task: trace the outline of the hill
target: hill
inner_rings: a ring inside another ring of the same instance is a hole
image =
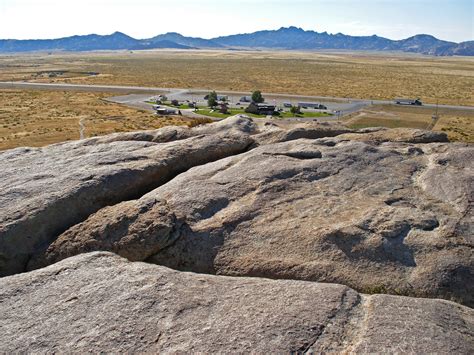
[[[170,32],[171,33],[162,34],[149,39],[144,41],[150,42],[151,44],[155,44],[164,41],[168,41],[173,42],[177,44],[189,47],[204,48],[220,48],[224,47],[224,46],[213,41],[205,39],[192,37],[186,37],[178,33]]]
[[[474,55],[474,41],[458,43],[441,40],[427,34],[419,34],[403,40],[392,40],[375,35],[369,36],[351,36],[340,33],[332,34],[325,32],[308,31],[295,27],[283,27],[277,30],[259,31],[252,33],[222,36],[211,39],[206,39],[194,37],[187,37],[175,32],[170,32],[146,39],[136,39],[120,32],[116,32],[110,35],[92,35],[65,37],[57,39],[37,40],[0,40],[0,52],[62,51],[78,51],[143,49],[164,48],[187,49],[197,48],[210,49],[224,48],[231,49],[239,48],[260,49],[309,50],[359,50],[382,51],[399,51],[441,56],[463,55],[468,56]]]
[[[431,35],[421,34],[402,40],[396,41],[374,35],[372,36],[355,36],[345,35],[341,33],[335,34],[329,34],[326,32],[319,33],[314,31],[306,31],[300,28],[294,27],[282,28],[272,31],[262,31],[246,34],[240,34],[215,38],[211,41],[227,46],[259,48],[312,50],[328,49],[347,50],[404,51],[432,55],[441,55],[445,56],[456,55],[474,55],[474,47],[473,42],[464,42],[459,44],[451,42],[440,40]]]
[[[56,39],[40,40],[0,40],[0,52],[22,52],[45,51],[83,51],[106,50],[143,49],[166,48],[188,49],[191,47],[163,39],[150,42],[135,39],[127,35],[120,32],[116,32],[109,35],[99,35],[95,34],[80,36],[73,36]]]

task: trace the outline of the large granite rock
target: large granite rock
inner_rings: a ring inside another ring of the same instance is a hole
[[[28,269],[38,268],[86,251],[97,250],[113,251],[132,260],[144,260],[182,270],[228,275],[310,280],[344,284],[366,293],[386,293],[450,299],[472,306],[474,302],[473,214],[472,210],[474,151],[472,146],[460,144],[412,144],[397,142],[361,142],[338,137],[312,140],[303,139],[261,146],[245,153],[193,168],[140,198],[102,209],[64,232],[45,251],[32,256]]]
[[[180,140],[201,135],[213,135],[218,134],[241,133],[251,134],[260,133],[255,122],[248,118],[241,115],[237,115],[215,123],[211,124],[202,125],[191,128],[183,126],[168,126],[154,130],[140,131],[121,133],[116,133],[88,139],[82,143],[89,144],[108,143],[112,142],[137,140],[138,141],[148,141],[158,143],[162,143]],[[346,130],[344,133],[350,132]]]
[[[61,233],[103,207],[140,196],[192,167],[243,152],[254,142],[248,135],[257,129],[251,120],[235,119],[226,122],[185,130],[186,135],[168,137],[171,127],[162,131],[162,139],[158,130],[154,135],[155,139],[150,140],[146,133],[116,135],[48,146],[43,148],[19,148],[0,153],[0,276],[23,272],[32,254],[50,243]]]
[[[137,262],[133,263],[109,253],[91,253],[70,258],[44,269],[0,279],[0,353],[137,352],[268,353],[311,352],[360,353],[417,353],[470,354],[474,346],[474,310],[448,301],[381,295],[368,296],[359,294],[346,286],[298,281],[224,277],[177,272],[163,267]]]
[[[357,133],[355,131],[337,123],[333,124],[323,123],[307,122],[303,124],[293,125],[286,129],[274,123],[268,122],[261,128],[261,131],[254,138],[257,144],[262,145],[305,138],[306,139],[316,139],[329,137],[333,137],[345,134]]]
[[[438,132],[416,129],[396,128],[392,129],[382,128],[373,128],[371,129],[363,129],[358,132],[349,132],[340,134],[339,138],[360,141],[372,142],[376,143],[391,142],[418,143],[449,142],[446,132]]]

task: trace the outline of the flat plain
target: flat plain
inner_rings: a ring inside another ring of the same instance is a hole
[[[169,125],[177,125],[190,124],[188,119],[176,117],[159,117],[149,112],[132,109],[121,105],[108,102],[101,100],[111,94],[97,93],[85,93],[54,91],[35,91],[1,90],[0,95],[0,150],[23,146],[40,146],[80,138],[80,120],[84,126],[84,136],[89,137],[111,133],[138,130],[154,129]]]
[[[392,99],[398,97],[420,98],[427,103],[474,106],[474,58],[462,57],[433,57],[392,53],[344,53],[269,51],[250,51],[161,50],[157,51],[142,51],[9,55],[0,55],[0,80],[121,85],[180,88],[192,88],[241,91],[259,90],[275,93],[371,99]],[[53,91],[36,91],[2,90],[0,94],[0,149],[22,146],[39,146],[79,138],[79,120],[85,123],[85,137],[115,132],[157,128],[172,124],[193,124],[180,117],[158,118],[150,113],[102,101],[112,93],[80,93]],[[474,112],[470,111],[440,109],[440,120],[431,128],[433,109],[377,105],[364,109],[344,121],[353,128],[373,126],[427,128],[447,132],[451,140],[474,142]]]
[[[160,50],[156,51],[113,52],[46,54],[14,56],[0,56],[0,80],[33,80],[37,81],[148,86],[156,87],[187,88],[245,91],[259,89],[265,92],[370,99],[391,99],[399,97],[421,98],[424,102],[457,105],[474,105],[474,57],[434,57],[404,54],[347,52],[343,53],[268,51],[250,51]]]
[[[433,115],[437,112],[431,108],[388,105],[374,105],[363,109],[344,120],[345,124],[352,128],[361,128],[378,126],[390,128],[399,128],[403,127],[421,129],[430,129],[447,133],[450,140],[457,141],[474,142],[474,111],[470,110],[452,110],[442,108],[438,110],[438,119],[433,121]]]

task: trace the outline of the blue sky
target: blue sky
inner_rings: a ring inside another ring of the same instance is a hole
[[[292,25],[306,29],[332,33],[340,32],[353,35],[369,35],[376,34],[393,39],[405,38],[418,33],[428,33],[445,40],[464,41],[474,39],[474,0],[323,0],[117,0],[0,0],[0,38],[53,38],[72,35],[93,33],[104,34],[120,31],[137,38],[145,38],[167,32],[179,32],[183,34],[208,38],[221,35],[249,32],[266,29],[274,29]]]

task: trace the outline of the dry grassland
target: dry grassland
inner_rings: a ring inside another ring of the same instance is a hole
[[[462,57],[431,57],[415,55],[344,53],[229,51],[181,51],[162,50],[154,51],[47,55],[31,55],[18,57],[0,56],[0,80],[13,79],[99,84],[117,84],[162,87],[194,88],[245,91],[259,89],[266,92],[374,99],[392,99],[396,97],[418,97],[428,103],[463,105],[474,105],[474,58]],[[37,77],[37,73],[50,70],[70,70],[61,76],[51,78],[47,76]],[[86,72],[98,72],[98,76],[86,76]]]
[[[47,54],[0,55],[0,80],[27,80],[43,82],[64,82],[77,83],[213,89],[248,91],[257,88],[267,92],[376,99],[391,99],[395,97],[420,97],[424,102],[460,105],[474,105],[474,58],[432,57],[412,55],[348,53],[209,51],[183,51],[162,50],[158,51]],[[164,120],[148,113],[105,102],[100,99],[112,94],[26,91],[2,91],[0,95],[0,150],[23,145],[37,146],[79,138],[79,119],[85,119],[87,136],[130,130],[155,128],[169,124],[185,124],[182,119]],[[350,118],[347,122],[353,127],[379,126],[425,128],[431,124],[432,109],[389,106],[380,105],[368,108]],[[472,111],[439,111],[441,118],[433,129],[447,132],[451,139],[474,142],[474,119]],[[99,75],[90,75],[91,71]]]
[[[160,128],[167,125],[174,125],[193,124],[188,120],[176,117],[159,117],[149,112],[136,110],[120,105],[107,102],[100,99],[111,95],[99,93],[84,93],[49,91],[29,91],[1,90],[0,95],[0,150],[23,146],[42,146],[63,141],[79,139],[79,121],[82,120],[85,126],[85,136],[88,137],[117,132]]]
[[[346,119],[345,122],[349,127],[355,128],[359,128],[379,126],[393,128],[403,127],[425,129],[429,127],[433,122],[432,117],[435,111],[431,108],[415,107],[408,107],[389,105],[375,105],[370,107],[366,108]],[[457,141],[474,142],[474,111],[438,109],[439,118],[432,130],[446,132],[451,141]]]

